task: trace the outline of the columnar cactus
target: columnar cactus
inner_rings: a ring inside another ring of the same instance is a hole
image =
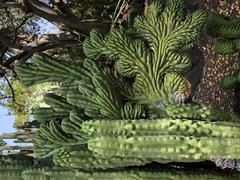
[[[54,168],[42,168],[36,169],[28,169],[23,172],[23,180],[37,180],[35,179],[47,180],[96,180],[94,179],[101,180],[110,180],[114,179],[123,180],[157,180],[164,179],[175,180],[204,180],[208,179],[215,180],[235,180],[239,179],[239,174],[235,173],[231,173],[215,172],[217,171],[210,172],[205,170],[193,171],[187,171],[175,169],[156,169],[156,171],[143,170],[135,169],[123,170],[119,171],[119,170],[89,172],[85,171],[74,170]]]
[[[24,84],[29,85],[46,81],[59,81],[61,85],[61,92],[57,95],[47,93],[43,100],[51,107],[44,109],[37,109],[34,113],[36,118],[40,120],[42,124],[36,135],[35,154],[41,158],[53,156],[55,164],[66,167],[91,169],[96,168],[109,168],[140,165],[155,161],[165,163],[171,161],[180,161],[189,162],[223,157],[228,158],[240,158],[240,125],[233,120],[237,119],[234,115],[209,107],[194,105],[175,105],[185,100],[190,94],[189,82],[183,77],[183,73],[192,66],[190,59],[186,54],[186,50],[192,46],[194,41],[199,35],[206,18],[206,13],[200,10],[193,13],[184,11],[184,0],[170,0],[165,6],[160,5],[159,1],[153,1],[146,15],[137,17],[131,31],[120,29],[114,29],[104,37],[96,31],[92,31],[90,37],[84,42],[83,51],[87,57],[82,64],[78,66],[57,61],[47,57],[43,57],[38,54],[33,56],[32,63],[18,64],[17,71]],[[66,175],[54,171],[42,175],[34,172],[42,178],[63,179]],[[103,56],[114,63],[113,69],[102,65],[99,60],[103,60]],[[165,118],[150,118],[149,111],[160,112]],[[140,178],[148,177],[148,174],[138,172],[133,174]],[[152,174],[157,179],[162,178],[162,173]],[[75,178],[78,172],[70,172],[69,177]],[[123,179],[133,178],[123,174]],[[117,74],[112,73],[115,69]],[[92,173],[89,178],[96,174]]]

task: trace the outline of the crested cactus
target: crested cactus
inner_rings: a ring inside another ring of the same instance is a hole
[[[36,134],[36,141],[34,145],[34,151],[37,156],[41,158],[48,157],[52,155],[64,146],[69,146],[77,144],[83,144],[87,141],[84,138],[75,136],[70,134],[66,134],[61,128],[59,122],[55,121],[50,121],[50,123],[46,123],[42,124],[40,128]]]
[[[192,13],[184,11],[184,0],[170,0],[163,6],[157,1],[153,1],[145,16],[140,16],[136,18],[132,31],[128,31],[121,29],[113,29],[105,37],[96,31],[92,31],[89,38],[83,43],[83,51],[87,57],[81,65],[77,66],[56,61],[46,56],[34,55],[31,63],[19,64],[16,69],[25,86],[48,81],[57,81],[61,83],[61,91],[59,95],[46,94],[43,101],[51,107],[44,109],[39,108],[34,112],[35,116],[43,122],[36,135],[34,150],[35,154],[41,158],[53,156],[54,163],[61,166],[67,167],[91,169],[96,168],[110,168],[144,164],[155,161],[159,162],[180,161],[187,162],[204,160],[214,158],[240,158],[240,126],[237,122],[228,120],[238,120],[234,115],[210,107],[194,105],[174,105],[184,102],[190,94],[190,84],[182,75],[191,67],[191,60],[185,53],[193,44],[193,42],[199,35],[206,18],[206,13],[200,10]],[[90,176],[76,171],[60,173],[61,169],[54,171],[45,169],[46,173],[31,171],[25,172],[23,177],[28,178],[36,177],[44,179],[78,179],[78,175],[87,179],[98,177],[108,178],[104,175],[91,173]],[[155,180],[166,176],[160,173],[150,174],[137,172],[133,175],[142,179],[152,176]],[[101,65],[102,56],[113,62],[117,74],[113,75],[112,68]],[[150,120],[148,114],[152,110],[158,110],[167,117]],[[123,174],[123,179],[133,178]],[[111,179],[116,175],[107,174]]]
[[[185,53],[179,53],[179,51],[184,51],[188,49],[193,45],[193,41],[197,38],[200,33],[201,28],[206,19],[206,13],[200,10],[197,11],[192,14],[184,12],[184,1],[180,0],[172,0],[167,3],[165,8],[159,4],[159,1],[155,1],[151,4],[147,13],[145,16],[140,16],[135,19],[134,27],[135,33],[133,34],[129,34],[122,30],[116,29],[112,30],[105,38],[96,31],[92,31],[89,39],[84,42],[83,47],[85,55],[89,58],[95,59],[104,54],[115,61],[115,66],[120,75],[127,77],[135,77],[135,81],[130,89],[124,95],[130,99],[145,104],[156,104],[160,101],[164,100],[168,103],[173,103],[177,100],[172,96],[176,93],[184,95],[187,98],[189,94],[188,81],[181,76],[181,73],[186,71],[191,65],[191,60]]]

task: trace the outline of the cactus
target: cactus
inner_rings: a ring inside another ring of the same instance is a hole
[[[169,105],[166,109],[166,115],[172,118],[189,119],[201,120],[214,121],[232,121],[239,120],[239,118],[237,118],[235,114],[229,113],[224,111],[220,109],[209,106],[188,104],[171,104],[173,105]]]
[[[53,155],[53,162],[57,165],[64,167],[76,168],[85,169],[100,169],[98,168],[105,169],[123,167],[137,165],[143,165],[152,161],[149,159],[134,158],[130,157],[131,158],[117,157],[110,157],[102,156],[95,154],[88,150],[83,147],[69,147],[71,148],[66,148],[62,149]]]
[[[69,146],[77,144],[82,144],[86,143],[86,140],[82,137],[77,137],[70,134],[66,134],[61,128],[60,124],[56,121],[50,121],[50,123],[46,123],[42,124],[40,128],[36,134],[36,141],[34,145],[34,151],[37,156],[41,158],[48,157],[52,155],[64,146]]]
[[[240,52],[240,17],[234,16],[225,17],[225,16],[214,14],[213,14],[209,16],[209,18],[207,28],[207,29],[208,34],[219,39],[215,45],[215,50],[217,53],[224,54],[232,54],[236,52]],[[227,89],[238,88],[240,81],[239,74],[239,70],[238,70],[232,74],[225,76],[220,83],[220,87],[224,89]],[[240,61],[240,56],[238,54],[238,65]]]
[[[137,120],[118,120],[114,121],[108,120],[91,120],[83,122],[81,127],[83,131],[88,134],[92,137],[107,136],[128,136],[126,137],[134,136],[138,137],[145,136],[171,135],[188,136],[200,137],[224,138],[240,138],[240,127],[239,122],[211,122],[194,120],[165,118],[163,119],[147,120],[143,119]]]
[[[186,98],[189,94],[187,88],[189,83],[180,74],[190,68],[191,63],[190,59],[187,55],[178,53],[179,48],[184,51],[193,45],[193,41],[198,37],[201,28],[206,19],[206,15],[203,11],[199,10],[191,14],[185,14],[184,9],[184,1],[180,0],[172,0],[167,3],[165,8],[156,1],[151,4],[147,13],[145,16],[140,16],[135,19],[134,27],[135,33],[131,36],[122,30],[114,29],[104,38],[101,34],[93,30],[90,35],[90,38],[84,42],[83,47],[85,55],[89,58],[96,59],[101,55],[105,55],[116,62],[115,66],[119,74],[128,77],[135,77],[135,81],[132,86],[132,90],[128,91],[129,94],[125,94],[126,97],[139,103],[148,104],[153,104],[166,98],[167,103],[174,103],[175,101],[172,94],[177,92],[183,94]],[[144,45],[147,41],[148,46]]]
[[[97,180],[111,180],[115,179],[122,180],[158,180],[163,179],[163,180],[167,179],[172,180],[204,180],[208,179],[215,180],[235,180],[239,179],[239,173],[234,173],[218,172],[213,170],[210,172],[206,170],[190,171],[192,170],[169,169],[157,169],[154,171],[146,169],[141,170],[139,169],[120,170],[105,171],[101,171],[89,172],[85,171],[73,170],[58,168],[36,168],[34,169],[29,169],[24,171],[22,176],[24,180],[34,180],[38,179],[45,180],[91,180],[99,179]]]
[[[35,116],[43,122],[36,135],[36,141],[34,147],[35,154],[41,158],[53,156],[55,164],[66,167],[83,168],[107,168],[122,167],[132,165],[141,165],[154,161],[160,162],[179,161],[187,162],[204,160],[212,158],[239,158],[239,148],[240,126],[235,122],[238,118],[233,115],[211,107],[194,105],[175,105],[183,102],[191,95],[189,82],[182,76],[191,66],[190,58],[186,55],[186,51],[192,46],[194,41],[199,35],[207,15],[201,10],[192,13],[184,11],[184,0],[170,0],[164,5],[160,5],[159,1],[153,1],[145,16],[136,17],[132,32],[121,29],[113,29],[105,37],[96,31],[92,31],[89,38],[83,43],[83,51],[87,57],[81,65],[77,66],[57,61],[46,56],[34,55],[32,63],[19,64],[16,69],[19,76],[26,85],[48,81],[57,81],[62,83],[59,95],[47,94],[43,100],[51,107],[44,109],[39,108],[34,112]],[[32,175],[38,175],[42,178],[69,179],[57,170],[44,174],[32,172]],[[117,73],[114,77],[111,68],[101,65],[102,56],[106,57],[111,61]],[[152,110],[159,110],[161,115],[167,118],[150,120],[148,114]],[[143,173],[136,173],[139,178],[149,177]],[[161,173],[152,175],[158,179],[162,177]],[[78,173],[74,171],[73,176],[69,174],[73,180]],[[122,176],[125,180],[129,176]],[[234,47],[238,47],[237,41]],[[79,173],[83,178],[84,174]],[[26,172],[24,177],[28,177]],[[29,69],[25,70],[26,65]],[[223,122],[227,120],[232,122]]]
[[[32,157],[20,154],[11,154],[7,155],[0,155],[0,165],[14,165],[18,166],[19,165],[24,166],[28,166],[33,164],[33,159]]]
[[[22,177],[22,173],[27,167],[28,166],[12,165],[0,165],[0,179],[3,180],[23,180]]]
[[[223,138],[201,137],[188,136],[166,135],[159,135],[157,136],[143,136],[127,137],[123,136],[111,137],[110,136],[93,138],[88,141],[88,149],[94,152],[104,156],[136,157],[140,158],[163,159],[175,161],[185,161],[205,160],[211,158],[218,158],[239,159],[240,146],[240,142],[239,138]]]
[[[29,86],[33,85],[37,83],[47,82],[58,81],[62,81],[66,79],[72,79],[81,78],[82,74],[86,74],[85,73],[82,68],[73,64],[69,64],[64,62],[60,62],[56,60],[54,60],[48,56],[35,53],[32,58],[32,63],[21,63],[21,62],[16,65],[16,70],[18,74],[21,78],[21,81],[24,85]]]

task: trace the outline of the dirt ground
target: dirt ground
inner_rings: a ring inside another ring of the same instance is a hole
[[[202,77],[200,83],[197,88],[193,97],[193,100],[198,103],[208,105],[212,105],[216,107],[219,107],[227,111],[232,111],[235,98],[234,92],[232,90],[226,91],[220,89],[219,84],[220,80],[226,75],[231,74],[238,68],[236,62],[237,58],[237,54],[223,56],[215,53],[213,49],[214,42],[216,42],[216,40],[210,37],[206,34],[203,34],[197,43],[198,46],[202,51],[205,59],[205,63]],[[202,0],[201,4],[201,8],[205,10],[209,13],[213,12],[222,14],[227,16],[231,15],[235,15],[240,16],[240,0]]]

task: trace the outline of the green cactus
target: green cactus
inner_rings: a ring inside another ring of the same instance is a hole
[[[234,74],[227,75],[221,80],[220,87],[224,89],[230,89],[235,88],[235,89],[239,88],[240,82],[240,70],[238,70],[233,73]]]
[[[81,127],[83,132],[89,134],[89,137],[110,136],[116,137],[121,136],[125,136],[129,137],[134,136],[138,137],[145,136],[171,135],[186,136],[202,137],[224,138],[240,138],[240,127],[239,122],[220,122],[222,121],[215,122],[211,122],[194,120],[182,119],[177,119],[165,118],[163,119],[147,120],[143,119],[137,120],[118,120],[114,121],[108,120],[91,120],[83,122]]]
[[[227,38],[231,39],[238,38],[240,37],[240,18],[236,16],[232,16],[226,17],[222,15],[218,14],[210,14],[208,18],[207,26],[207,30],[208,34],[212,36],[212,37]]]
[[[207,31],[209,35],[218,39],[217,43],[215,45],[215,50],[217,53],[224,54],[232,54],[236,52],[240,53],[240,17],[234,16],[224,17],[226,16],[215,14],[211,14],[208,21],[207,26]],[[232,74],[225,76],[220,83],[220,87],[224,89],[227,89],[238,88],[240,83],[239,72],[239,70],[238,70]],[[240,62],[240,57],[238,54],[238,65]]]
[[[57,165],[64,167],[76,168],[85,169],[100,169],[98,168],[105,169],[121,167],[143,165],[151,162],[151,160],[149,159],[134,158],[130,157],[131,158],[117,157],[110,157],[102,156],[95,154],[88,150],[83,147],[71,147],[69,148],[65,148],[60,150],[56,153],[54,154],[53,158],[53,162]]]
[[[51,123],[46,123],[42,124],[39,130],[37,131],[36,136],[36,141],[34,144],[34,152],[38,157],[43,158],[48,157],[52,155],[64,146],[69,146],[77,144],[82,144],[86,143],[86,140],[82,137],[75,136],[70,134],[66,134],[61,128],[61,126],[59,122],[53,120],[49,122]]]
[[[240,146],[240,142],[239,138],[223,138],[201,137],[188,136],[166,135],[159,135],[157,136],[134,136],[130,137],[120,136],[111,137],[111,136],[91,138],[88,142],[88,149],[94,152],[104,156],[136,157],[140,158],[163,159],[175,161],[188,161],[205,160],[211,158],[218,158],[239,159]]]
[[[33,164],[33,157],[28,156],[20,154],[10,154],[8,155],[0,155],[0,165],[14,165],[18,166],[19,165],[24,166],[28,166],[32,164]]]
[[[45,180],[99,180],[114,180],[112,179],[122,180],[167,180],[165,179],[172,180],[204,180],[208,179],[215,180],[239,180],[239,173],[235,173],[219,172],[213,170],[210,172],[206,170],[198,170],[198,171],[175,169],[161,169],[157,168],[155,171],[146,169],[141,170],[139,169],[120,170],[102,171],[87,172],[87,171],[72,170],[60,168],[36,168],[30,169],[24,171],[22,176],[24,180],[34,180],[38,179]]]
[[[69,64],[64,62],[60,62],[56,60],[54,60],[48,56],[39,54],[34,54],[32,58],[32,63],[21,63],[21,62],[16,65],[16,70],[18,74],[21,78],[21,81],[24,85],[29,86],[33,85],[37,83],[47,82],[58,81],[62,81],[68,79],[72,79],[81,78],[82,74],[85,74],[86,72],[82,70],[82,68],[73,64]]]
[[[198,37],[201,28],[206,19],[206,13],[200,10],[197,11],[191,14],[183,12],[184,2],[181,0],[172,0],[167,3],[165,8],[159,4],[159,1],[154,1],[149,8],[149,10],[145,16],[140,16],[135,19],[134,27],[136,31],[134,35],[126,33],[125,31],[117,29],[112,30],[105,38],[100,34],[95,31],[92,31],[89,39],[84,42],[83,47],[85,55],[89,58],[96,59],[101,55],[106,55],[115,61],[115,67],[121,75],[128,77],[135,77],[135,81],[132,86],[132,89],[125,94],[126,97],[139,103],[148,104],[154,104],[166,98],[167,103],[171,103],[175,102],[172,94],[177,92],[185,95],[185,98],[189,92],[186,92],[188,84],[187,80],[182,77],[181,73],[186,71],[190,67],[191,63],[190,59],[185,53],[177,53],[181,50],[185,50],[192,46],[194,40]],[[147,41],[148,46],[145,45]]]
[[[27,168],[28,168],[27,166],[15,165],[0,165],[0,179],[3,180],[23,180],[22,177],[22,172]]]
[[[217,108],[210,106],[187,104],[171,104],[173,105],[169,105],[166,109],[166,115],[172,118],[189,119],[209,121],[235,121],[239,120],[239,119],[235,114],[229,113]]]
[[[171,0],[164,5],[160,5],[158,1],[153,1],[145,16],[140,16],[135,19],[133,31],[129,31],[121,29],[113,29],[105,37],[94,30],[90,33],[90,37],[84,42],[83,47],[84,52],[87,57],[81,65],[77,66],[60,62],[44,56],[35,55],[31,64],[19,64],[16,69],[23,82],[28,85],[45,81],[57,81],[61,83],[61,91],[58,95],[48,94],[43,99],[50,107],[45,109],[38,108],[34,113],[36,117],[42,120],[42,124],[36,135],[36,141],[34,147],[34,151],[38,158],[53,157],[55,164],[66,167],[83,168],[107,168],[122,167],[132,165],[141,165],[155,161],[159,162],[180,161],[186,162],[199,161],[214,158],[239,158],[240,126],[235,122],[238,118],[231,114],[208,106],[188,105],[175,105],[183,102],[190,94],[189,82],[182,76],[191,66],[190,58],[186,55],[186,51],[193,45],[193,41],[198,37],[207,15],[201,10],[192,13],[184,11],[184,0]],[[77,178],[78,172],[68,172],[61,174],[60,170],[53,171],[45,169],[47,173],[35,172],[25,173],[24,177],[38,177],[44,179],[62,179]],[[101,65],[102,55],[112,61],[118,74],[114,75],[111,68]],[[158,111],[167,118],[149,120],[151,110]],[[139,179],[152,175],[155,179],[161,179],[162,174],[142,174],[137,172]],[[95,177],[93,173],[85,179]],[[237,41],[233,48],[238,47]],[[123,179],[129,176],[122,175]],[[84,174],[79,173],[84,178]],[[26,65],[29,69],[25,70]]]

